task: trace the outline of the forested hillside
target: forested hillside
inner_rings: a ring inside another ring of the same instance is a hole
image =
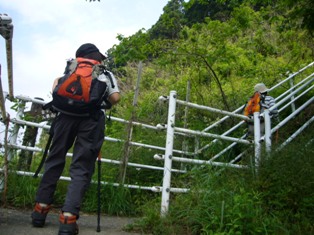
[[[243,104],[252,91],[254,84],[263,82],[270,87],[286,77],[290,73],[298,70],[312,61],[314,52],[313,27],[313,1],[308,0],[298,1],[283,0],[273,1],[235,0],[231,1],[227,0],[193,0],[189,1],[177,0],[171,0],[164,8],[164,12],[156,23],[149,29],[141,29],[131,37],[118,36],[120,43],[107,51],[110,59],[109,66],[120,79],[123,92],[123,99],[117,111],[123,116],[132,101],[137,74],[137,64],[142,60],[144,64],[142,78],[140,86],[139,107],[145,109],[137,114],[143,119],[151,119],[150,111],[154,109],[152,100],[156,99],[161,95],[168,95],[170,90],[176,90],[181,98],[185,98],[188,80],[191,85],[191,94],[190,101],[227,110],[233,110]]]
[[[115,116],[130,117],[135,114],[135,118],[145,123],[156,124],[165,119],[166,111],[160,109],[157,103],[158,96],[168,95],[171,90],[176,90],[180,100],[184,100],[190,86],[189,101],[199,104],[232,111],[244,104],[256,83],[264,82],[269,88],[314,60],[314,2],[309,0],[294,1],[290,0],[265,1],[251,0],[170,0],[164,8],[164,12],[156,23],[149,29],[141,29],[130,37],[118,36],[120,43],[108,50],[109,66],[119,79],[122,92],[122,102],[112,111]],[[211,168],[204,167],[191,172],[188,177],[192,193],[173,197],[169,216],[164,219],[159,217],[160,199],[145,198],[145,206],[140,209],[145,218],[130,229],[156,234],[314,234],[313,201],[314,195],[312,183],[313,157],[313,144],[305,148],[298,148],[306,140],[302,139],[265,163],[258,178],[254,178],[251,172],[243,173],[228,171],[217,175]],[[197,120],[188,124],[190,128],[199,130],[213,123],[217,117],[195,110],[189,112],[189,120]],[[137,107],[132,106],[134,92],[140,60],[143,64]],[[118,133],[116,127],[106,130],[112,135]],[[176,116],[178,120],[183,119],[184,112],[177,112]],[[312,133],[308,132],[306,138],[313,138]],[[146,135],[142,133],[141,139],[147,139]],[[136,175],[129,173],[130,178]],[[279,94],[271,93],[275,97]]]

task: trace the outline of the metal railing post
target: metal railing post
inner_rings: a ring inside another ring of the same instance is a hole
[[[271,151],[271,143],[272,145],[271,140],[271,119],[269,114],[269,110],[267,109],[265,109],[264,112],[265,131],[265,142],[266,152],[269,154]]]
[[[255,154],[254,165],[255,169],[257,169],[259,165],[260,161],[261,151],[261,146],[260,141],[261,137],[260,118],[260,114],[259,112],[255,112],[254,115],[254,140]]]
[[[166,145],[165,155],[164,162],[164,168],[163,181],[162,190],[161,211],[161,216],[165,216],[168,213],[170,195],[171,179],[172,158],[173,152],[174,132],[175,122],[176,100],[176,91],[171,91],[170,93],[169,100],[168,117],[167,124]]]
[[[9,138],[9,143],[12,144],[16,144],[19,130],[20,128],[20,124],[15,124]],[[16,119],[22,119],[23,114],[25,109],[25,102],[26,101],[18,100],[18,109],[16,115]],[[8,154],[8,161],[10,161],[13,157],[13,150],[11,149]]]
[[[1,63],[0,65],[0,104],[2,119],[3,120],[5,121],[7,117],[6,109],[5,104],[5,103],[6,93],[5,95],[2,87],[2,83],[1,72],[2,72],[1,67]]]

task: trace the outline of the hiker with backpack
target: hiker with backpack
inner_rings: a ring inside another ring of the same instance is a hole
[[[95,167],[95,163],[102,146],[104,140],[105,122],[105,117],[104,108],[110,108],[110,106],[118,103],[120,99],[120,92],[115,78],[112,73],[106,70],[102,63],[105,57],[94,44],[88,43],[82,45],[77,49],[75,59],[68,62],[64,76],[56,79],[53,85],[53,99],[47,107],[57,112],[56,118],[51,128],[53,134],[52,143],[45,164],[44,172],[37,191],[35,201],[35,206],[31,215],[33,227],[43,227],[48,213],[52,206],[54,193],[56,189],[57,183],[63,171],[66,161],[66,154],[73,144],[73,154],[71,164],[69,170],[71,180],[68,185],[65,200],[60,212],[59,221],[59,235],[71,235],[78,234],[78,227],[77,222],[83,197],[90,183]]]
[[[251,117],[253,117],[254,112],[258,112],[263,113],[264,109],[269,109],[273,106],[275,105],[275,99],[271,96],[268,95],[268,89],[265,85],[264,83],[259,83],[254,86],[254,92],[253,96],[251,96],[246,105],[244,109],[244,115]],[[270,112],[270,116],[272,121],[277,122],[279,117],[279,113],[277,107]],[[252,121],[248,121],[248,128],[247,137],[252,137],[254,134],[254,122]],[[260,124],[261,136],[264,135],[265,128],[263,116],[260,119]]]

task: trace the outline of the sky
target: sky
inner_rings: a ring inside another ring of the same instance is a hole
[[[169,0],[103,0],[92,2],[88,0],[2,0],[0,3],[0,14],[6,14],[11,17],[14,28],[13,35],[13,74],[14,96],[21,95],[28,96],[32,98],[39,97],[43,98],[47,102],[51,100],[51,88],[54,79],[62,75],[66,64],[66,60],[75,57],[75,52],[80,45],[87,42],[93,43],[104,53],[118,43],[116,37],[120,34],[126,37],[131,36],[141,29],[148,29],[157,22]],[[5,47],[5,39],[0,35],[0,52],[1,74],[2,85],[4,91],[8,91],[8,84],[7,67]]]

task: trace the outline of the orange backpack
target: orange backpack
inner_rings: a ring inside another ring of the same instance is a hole
[[[244,110],[243,114],[246,116],[253,116],[254,112],[260,112],[261,110],[261,103],[260,105],[261,100],[261,96],[259,92],[255,92],[253,96],[249,99],[244,108]]]
[[[77,58],[77,59],[69,61],[66,70],[65,75],[58,80],[58,83],[53,92],[52,107],[57,111],[76,116],[86,116],[102,108],[103,101],[105,101],[107,97],[107,83],[103,81],[98,80],[98,76],[101,74],[105,75],[114,88],[114,86],[110,72],[106,71],[104,67],[97,61],[91,59],[81,58]]]

